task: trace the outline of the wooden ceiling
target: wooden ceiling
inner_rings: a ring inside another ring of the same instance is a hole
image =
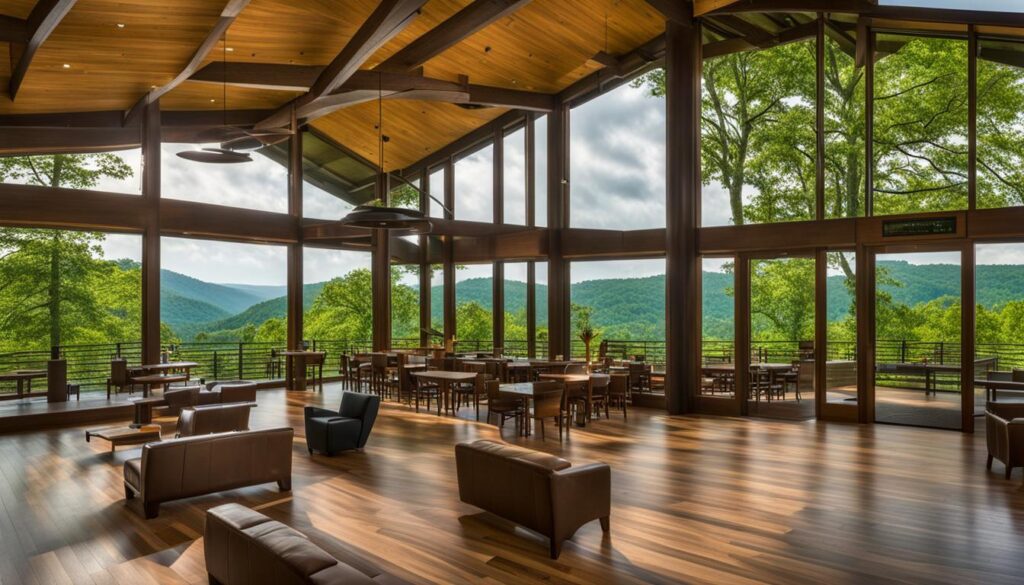
[[[11,114],[128,110],[153,88],[164,86],[180,73],[215,26],[227,0],[177,0],[168,3],[149,0],[78,0],[35,55],[15,100],[0,96],[0,115]],[[524,91],[554,94],[603,66],[590,58],[602,51],[614,55],[627,53],[664,32],[664,17],[643,0],[535,0],[515,9],[427,61],[421,74],[430,78]],[[202,64],[226,62],[324,66],[331,63],[380,3],[373,0],[250,0],[226,30],[226,45],[217,41]],[[386,102],[384,128],[390,139],[386,149],[387,169],[402,168],[506,112],[503,108],[466,109],[447,103],[397,99]],[[311,122],[316,129],[371,161],[377,161],[377,103],[365,103],[347,107]],[[371,69],[471,4],[473,0],[429,0],[408,26],[372,54],[361,68]],[[215,110],[224,107],[224,86],[185,80],[160,99],[163,110]],[[297,97],[301,92],[274,89],[227,86],[227,108],[275,110]],[[33,0],[0,0],[0,14],[26,20],[37,2]],[[5,87],[11,73],[10,58],[0,58],[0,84]]]
[[[106,119],[120,120],[118,112],[135,112],[158,93],[164,111],[260,110],[242,117],[264,129],[281,124],[282,111],[287,119],[293,102],[312,114],[302,116],[319,132],[372,162],[378,159],[376,83],[381,83],[373,68],[399,76],[397,87],[414,79],[430,88],[397,89],[384,102],[384,132],[388,137],[385,166],[389,171],[407,167],[514,108],[543,110],[545,101],[603,67],[635,68],[638,53],[641,66],[654,58],[637,49],[664,33],[666,17],[684,18],[682,0],[178,0],[0,0],[0,54],[0,87],[7,87],[25,46],[40,41],[13,101],[10,92],[0,92],[0,116],[62,112],[108,112]],[[806,38],[814,33],[813,0],[696,0],[695,12],[705,13],[705,57],[709,57]],[[216,84],[222,61],[251,72],[285,71],[288,82]],[[333,78],[332,66],[354,45],[369,47],[366,54],[348,61],[360,69],[354,78],[347,73],[323,86],[325,76]],[[71,7],[46,34],[36,35],[41,7]],[[418,69],[402,66],[407,56],[439,31],[444,31]],[[875,15],[876,26],[886,28],[909,24],[904,9],[885,9]],[[947,15],[918,27],[957,31],[966,26]],[[852,12],[877,11],[871,0],[836,0]],[[11,22],[22,24],[27,43],[12,44]],[[367,26],[378,16],[383,24],[372,43],[366,40]],[[478,26],[449,27],[475,9]],[[499,107],[468,109],[447,102],[461,101]],[[978,27],[1005,24],[988,16]],[[851,34],[857,23],[855,16],[845,25]],[[208,65],[213,68],[202,76],[195,73]],[[482,85],[486,98],[471,89]]]

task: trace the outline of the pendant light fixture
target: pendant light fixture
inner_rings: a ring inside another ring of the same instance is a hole
[[[177,157],[196,162],[220,164],[226,164],[250,162],[253,160],[248,153],[236,151],[230,148],[212,148],[208,147],[197,150],[191,150],[178,152]],[[223,126],[227,127],[226,114],[227,110],[226,87],[227,66],[226,61],[227,55],[226,31],[222,39],[222,120]]]
[[[403,208],[368,205],[361,205],[339,220],[344,225],[372,229],[399,230],[408,235],[429,233],[432,226],[430,220],[421,211]],[[384,176],[385,181],[379,182],[378,185],[387,185],[392,177],[390,173],[385,172],[384,150],[389,138],[383,132],[383,108],[382,75],[378,72],[378,144],[379,170]],[[437,202],[447,211],[446,207],[433,196],[396,174],[397,179]],[[378,199],[383,200],[387,193],[378,193]]]

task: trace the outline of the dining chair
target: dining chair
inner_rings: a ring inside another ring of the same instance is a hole
[[[127,360],[123,358],[116,358],[111,360],[111,373],[106,385],[107,389],[107,399],[110,400],[111,390],[113,388],[116,395],[127,388],[129,394],[133,394],[134,390],[134,386],[129,380]]]
[[[398,385],[398,380],[396,374],[397,368],[390,366],[387,354],[371,354],[371,391],[379,396],[382,400],[386,399],[392,395],[392,393],[397,393]]]
[[[529,416],[539,423],[541,440],[545,440],[545,419],[554,418],[559,428],[559,439],[561,443],[564,429],[567,437],[571,419],[568,404],[565,398],[565,387],[560,382],[551,381],[534,383],[533,413]]]
[[[499,392],[500,381],[496,380],[488,380],[483,383],[487,399],[487,413],[486,422],[489,423],[492,415],[498,416],[499,420],[498,424],[499,428],[503,427],[507,419],[512,418],[514,419],[517,432],[521,427],[521,420],[524,413],[523,402],[520,398],[502,396]]]
[[[437,406],[437,415],[441,415],[442,398],[440,392],[440,386],[435,382],[425,380],[417,376],[413,376],[413,383],[412,387],[413,397],[416,412],[419,413],[420,403],[421,399],[425,400],[427,410],[430,411],[430,401],[435,399]]]
[[[586,402],[586,412],[588,420],[591,418],[592,414],[596,410],[599,419],[602,406],[604,408],[606,419],[609,418],[608,408],[609,390],[611,379],[611,375],[598,375],[596,376],[591,376],[588,385],[588,394]]]
[[[606,393],[605,405],[606,409],[606,418],[608,418],[608,406],[614,406],[617,408],[621,407],[624,420],[627,416],[628,387],[629,375],[611,375],[609,381]]]
[[[316,352],[305,357],[305,363],[307,379],[312,379],[314,382],[314,388],[318,387],[321,392],[323,391],[323,367],[326,361],[326,352]]]
[[[564,369],[564,373],[568,375],[584,375],[589,373],[587,365],[582,363],[571,363],[566,365]]]

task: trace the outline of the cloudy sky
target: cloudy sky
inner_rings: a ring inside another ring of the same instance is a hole
[[[993,11],[1016,12],[1024,11],[1024,2],[1020,0],[880,0],[879,4],[899,6],[914,6],[953,9],[963,9]]]

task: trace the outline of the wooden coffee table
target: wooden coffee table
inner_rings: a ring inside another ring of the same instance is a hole
[[[116,447],[120,445],[134,445],[151,442],[161,441],[161,429],[160,425],[150,424],[136,428],[128,427],[113,427],[86,431],[86,441],[89,442],[91,437],[96,437],[104,439],[110,442],[111,446],[111,452],[114,452]]]

